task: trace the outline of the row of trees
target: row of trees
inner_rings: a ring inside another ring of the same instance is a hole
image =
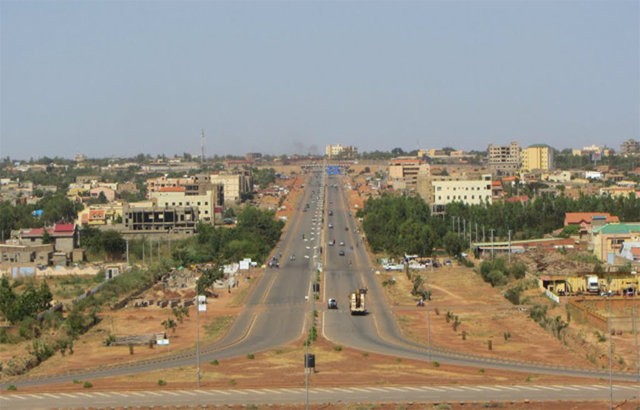
[[[494,229],[494,238],[506,238],[510,229],[513,239],[524,239],[542,236],[563,227],[566,212],[608,212],[619,217],[621,221],[640,221],[640,200],[633,195],[627,197],[593,196],[584,196],[574,199],[563,196],[541,195],[526,203],[500,201],[487,205],[467,205],[460,203],[448,204],[445,216],[432,216],[428,205],[419,197],[384,195],[378,198],[371,198],[367,201],[363,210],[359,211],[359,216],[363,217],[363,227],[372,248],[375,252],[384,251],[392,255],[401,255],[405,253],[414,253],[426,256],[431,255],[434,248],[443,247],[452,255],[457,255],[468,247],[469,234],[474,239],[477,231],[481,240],[483,226],[487,235],[490,229]],[[460,235],[453,233],[459,230],[459,221],[463,221],[468,239],[462,240]]]
[[[358,216],[363,217],[363,227],[370,245],[375,252],[383,251],[395,256],[399,256],[405,253],[431,256],[435,247],[444,247],[451,255],[457,255],[465,248],[462,238],[450,231],[446,221],[441,218],[431,216],[428,205],[419,197],[384,195],[375,199],[371,198],[366,202],[364,210],[359,211]]]
[[[236,226],[232,228],[218,227],[202,224],[198,225],[198,233],[193,237],[180,242],[172,252],[173,258],[180,264],[185,265],[193,263],[202,263],[214,260],[220,263],[239,260],[243,258],[250,258],[256,261],[263,262],[270,251],[276,244],[280,236],[284,223],[275,219],[273,211],[263,211],[249,205],[238,212]]]
[[[562,227],[564,223],[565,213],[570,212],[608,212],[619,217],[621,221],[640,221],[640,200],[632,194],[626,197],[596,196],[580,196],[577,200],[564,196],[540,195],[526,203],[512,202],[495,202],[489,205],[466,205],[459,203],[454,203],[447,205],[447,223],[460,218],[466,221],[468,232],[471,227],[475,236],[475,224],[494,229],[496,237],[506,238],[510,229],[514,235],[512,238],[523,239],[542,236]]]

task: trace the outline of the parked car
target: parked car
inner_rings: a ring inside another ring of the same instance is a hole
[[[335,299],[331,298],[329,299],[328,300],[328,309],[336,309],[338,308],[337,301]]]

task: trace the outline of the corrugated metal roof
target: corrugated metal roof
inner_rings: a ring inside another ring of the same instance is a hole
[[[609,224],[594,229],[594,233],[611,234],[619,234],[640,233],[640,223],[615,223]]]

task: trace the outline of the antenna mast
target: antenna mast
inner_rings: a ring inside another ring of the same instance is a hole
[[[201,129],[201,165],[204,165],[205,159],[205,140],[204,129]]]

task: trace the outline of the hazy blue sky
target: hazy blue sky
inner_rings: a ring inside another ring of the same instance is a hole
[[[134,155],[138,153],[165,154],[200,152],[200,128],[205,128],[207,154],[243,154],[252,150],[270,154],[320,152],[330,143],[356,145],[361,151],[447,147],[485,150],[489,143],[547,143],[557,148],[578,147],[594,143],[619,149],[622,140],[640,138],[640,9],[638,1],[500,1],[338,2],[92,1],[0,1],[1,51],[0,155],[15,158],[85,154],[91,157]]]

